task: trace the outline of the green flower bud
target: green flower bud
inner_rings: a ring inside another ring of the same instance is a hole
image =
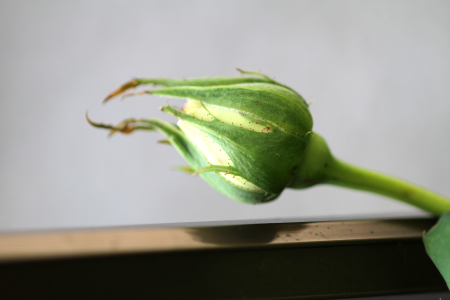
[[[260,77],[238,77],[204,78],[188,80],[154,79],[136,79],[125,84],[107,97],[107,100],[141,84],[163,85],[167,88],[146,91],[138,94],[145,93],[170,97],[184,98],[188,100],[181,110],[165,105],[161,110],[178,118],[177,126],[156,120],[141,120],[129,119],[116,126],[91,123],[95,126],[128,133],[136,129],[158,129],[167,136],[169,141],[189,163],[191,168],[215,188],[235,200],[250,203],[265,202],[276,199],[288,185],[293,182],[302,162],[307,144],[306,140],[312,129],[312,118],[305,100],[293,90],[259,73],[240,71],[244,73],[256,75]]]
[[[447,198],[402,180],[347,164],[333,157],[324,139],[316,133],[312,133],[312,119],[308,106],[302,97],[292,89],[258,72],[246,72],[239,70],[243,74],[257,75],[249,77],[224,77],[174,80],[162,78],[152,79],[135,79],[124,84],[108,96],[105,101],[123,93],[129,89],[146,84],[163,86],[164,88],[145,91],[136,94],[148,94],[187,99],[186,103],[180,110],[170,106],[161,107],[163,111],[178,118],[177,125],[154,119],[127,119],[115,126],[87,121],[96,127],[109,129],[111,134],[117,132],[130,133],[136,130],[158,130],[168,137],[164,143],[172,144],[191,166],[177,169],[194,174],[198,174],[219,191],[236,200],[248,203],[260,203],[276,199],[286,187],[297,189],[307,188],[320,183],[325,183],[372,192],[397,199],[416,206],[437,215],[450,211],[450,202]]]

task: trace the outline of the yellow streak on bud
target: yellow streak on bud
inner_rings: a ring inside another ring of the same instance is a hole
[[[270,133],[272,130],[271,126],[260,125],[260,121],[250,121],[245,117],[245,113],[239,111],[217,106],[210,105],[203,102],[203,103],[207,109],[207,111],[198,100],[188,99],[186,103],[183,108],[183,112],[187,114],[195,117],[202,120],[207,121],[213,121],[216,117],[218,121],[226,124],[241,127],[245,129],[265,133]]]
[[[226,153],[221,146],[212,139],[204,132],[199,129],[188,122],[184,121],[180,119],[177,124],[191,142],[196,145],[200,152],[202,152],[205,158],[210,165],[234,166],[234,165],[227,153]],[[219,173],[219,175],[238,188],[255,192],[263,192],[260,188],[240,177],[224,173]],[[203,112],[199,111],[197,115],[203,115]]]
[[[187,122],[180,119],[177,124],[180,128],[186,135],[190,141],[192,141],[197,147],[204,155],[207,161],[212,165],[220,165],[227,166],[229,162],[232,167],[233,165],[229,157],[226,152],[222,149],[220,145],[216,143],[205,133],[199,129]]]

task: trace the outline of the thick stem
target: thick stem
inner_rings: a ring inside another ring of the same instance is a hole
[[[334,158],[325,169],[320,182],[342,186],[350,188],[372,192],[396,199],[415,206],[439,216],[450,210],[450,200],[442,196],[423,188],[408,182],[386,175],[376,172],[363,169],[343,162]]]

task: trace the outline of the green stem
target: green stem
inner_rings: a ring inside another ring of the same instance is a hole
[[[350,188],[372,192],[396,199],[415,206],[439,216],[450,210],[450,200],[442,196],[423,188],[408,182],[386,175],[376,172],[367,170],[348,164],[336,159],[332,159],[324,170],[323,176],[321,182],[342,186]]]

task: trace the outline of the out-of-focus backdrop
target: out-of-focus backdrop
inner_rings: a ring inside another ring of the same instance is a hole
[[[164,77],[239,76],[234,68],[261,71],[294,88],[308,101],[314,101],[311,107],[315,130],[325,137],[335,155],[343,160],[412,181],[450,197],[450,2],[445,1],[102,1],[0,1],[0,230],[63,228],[228,220],[285,219],[299,220],[407,216],[424,215],[419,210],[398,202],[370,194],[329,186],[320,186],[301,191],[286,190],[277,201],[264,205],[248,205],[234,202],[214,190],[202,180],[173,170],[173,166],[186,164],[172,146],[156,144],[162,137],[158,132],[139,132],[107,138],[107,132],[89,127],[84,116],[87,109],[92,120],[116,123],[127,117],[159,118],[176,121],[158,110],[167,99],[149,96],[110,101],[106,106],[100,103],[108,93],[133,77]],[[171,99],[169,104],[182,105],[183,101]]]

